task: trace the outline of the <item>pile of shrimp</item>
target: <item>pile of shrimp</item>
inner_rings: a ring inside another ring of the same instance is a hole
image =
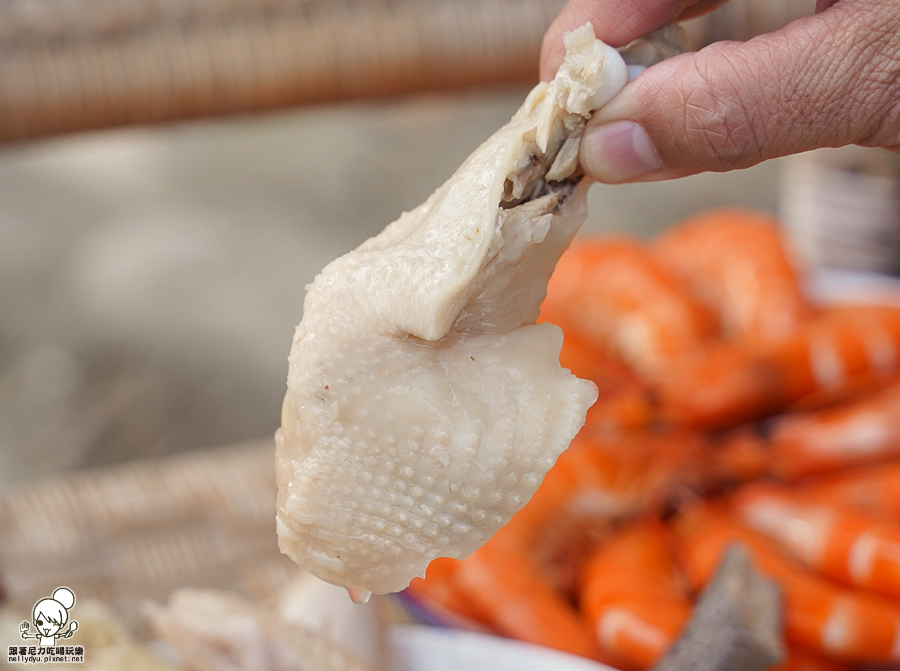
[[[648,244],[620,237],[580,238],[563,257],[551,281],[540,318],[561,325],[566,336],[559,360],[580,377],[594,379],[601,393],[581,433],[548,474],[533,499],[483,547],[464,560],[438,559],[407,589],[408,598],[448,621],[590,657],[627,671],[652,668],[676,640],[691,615],[694,602],[732,543],[743,543],[758,569],[780,585],[787,656],[777,669],[844,669],[900,662],[900,309],[882,305],[813,306],[804,296],[803,279],[789,258],[776,221],[768,215],[742,210],[717,210],[692,217]]]

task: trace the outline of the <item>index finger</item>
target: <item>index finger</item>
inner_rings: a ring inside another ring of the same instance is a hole
[[[598,38],[615,47],[623,46],[632,40],[673,21],[691,18],[710,11],[722,4],[727,0],[570,0],[548,29],[543,40],[540,63],[541,79],[546,81],[552,78],[562,62],[565,51],[562,39],[563,34],[590,22]]]

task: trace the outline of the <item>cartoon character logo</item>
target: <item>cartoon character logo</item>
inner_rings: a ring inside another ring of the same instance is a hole
[[[34,606],[32,621],[37,630],[37,634],[29,634],[29,623],[25,621],[21,623],[20,630],[22,639],[40,639],[40,646],[55,646],[57,638],[69,638],[78,629],[78,622],[73,620],[65,633],[61,631],[69,618],[68,610],[72,608],[75,602],[75,594],[66,587],[60,587],[53,592],[51,597],[39,600]]]

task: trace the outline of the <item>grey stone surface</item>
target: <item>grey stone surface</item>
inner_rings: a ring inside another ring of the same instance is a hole
[[[753,564],[750,554],[744,546],[736,543],[727,550],[712,580],[701,594],[687,627],[673,647],[653,671],[762,671],[781,661],[785,655],[783,632],[781,591],[774,581],[760,573]]]
[[[91,133],[0,147],[0,486],[50,472],[267,436],[278,426],[290,338],[301,313],[304,285],[331,259],[348,250],[427,197],[475,146],[508,118],[524,97],[524,89],[448,95],[426,95],[373,103],[323,106],[264,116]],[[709,206],[738,204],[775,209],[776,163],[737,173],[699,176],[669,183],[593,187],[588,231],[623,231],[647,237],[685,215]]]

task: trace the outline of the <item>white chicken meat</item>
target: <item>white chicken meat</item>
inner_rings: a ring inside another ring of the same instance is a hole
[[[582,425],[597,393],[592,382],[578,379],[557,363],[563,334],[552,324],[535,324],[552,269],[586,217],[586,180],[581,180],[576,159],[586,118],[626,83],[626,66],[617,52],[596,39],[589,24],[566,36],[567,58],[553,83],[537,85],[513,119],[478,148],[446,183],[424,203],[351,252],[328,265],[308,288],[303,317],[293,339],[281,429],[277,432],[278,530],[280,549],[318,578],[362,592],[387,593],[403,589],[438,556],[463,558],[482,545],[524,505]]]

